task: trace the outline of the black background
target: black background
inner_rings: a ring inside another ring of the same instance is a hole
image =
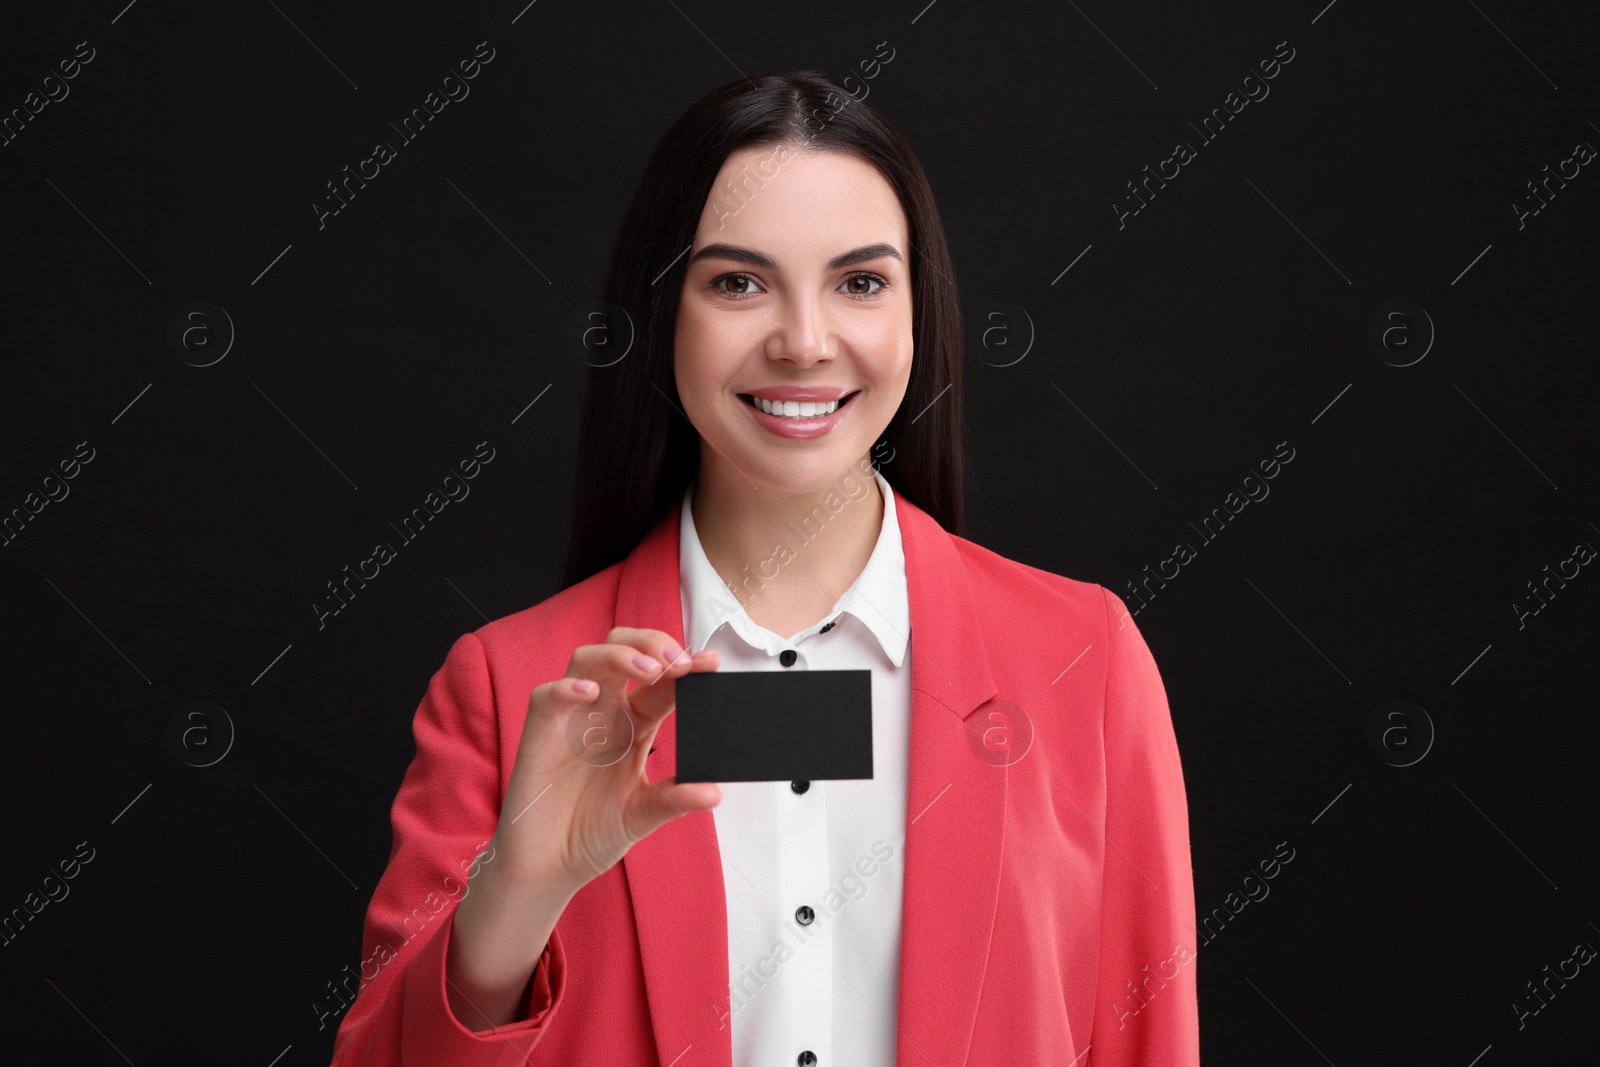
[[[1542,1063],[1590,1038],[1600,987],[1589,966],[1520,1029],[1513,1003],[1582,941],[1600,947],[1593,852],[1595,576],[1589,566],[1518,627],[1527,583],[1600,538],[1593,449],[1594,163],[1518,227],[1527,182],[1599,138],[1593,19],[1576,5],[1308,3],[723,5],[710,3],[174,4],[113,2],[10,10],[0,42],[0,108],[8,113],[84,40],[96,56],[0,153],[6,221],[2,512],[9,515],[85,440],[95,458],[3,548],[7,680],[0,913],[18,906],[84,840],[96,857],[0,954],[10,1043],[42,1031],[62,1063],[319,1064],[332,1046],[311,1005],[360,953],[360,919],[389,852],[388,808],[412,752],[410,717],[454,637],[553,594],[564,546],[582,358],[566,325],[596,297],[607,247],[649,150],[670,121],[710,88],[745,74],[809,65],[848,74],[888,42],[870,93],[918,149],[948,223],[969,322],[1006,327],[969,359],[969,537],[1009,557],[1118,591],[1188,540],[1199,554],[1136,616],[1165,677],[1189,792],[1197,910],[1206,916],[1284,841],[1296,858],[1204,948],[1199,974],[1203,1051],[1208,1063]],[[312,604],[484,440],[496,451],[470,489],[321,630]],[[237,732],[225,759],[203,769],[182,763],[166,738],[173,711],[196,698],[222,705]],[[238,334],[222,361],[195,368],[167,345],[168,320],[192,299],[224,307]],[[1373,710],[1397,698],[1424,708],[1437,734],[1420,763],[1390,767],[1366,740]],[[1424,307],[1438,336],[1420,362],[1396,368],[1367,343],[1369,317],[1396,298]],[[390,129],[483,40],[496,57],[411,145]],[[1191,529],[1283,441],[1296,456],[1210,545]],[[1295,56],[1212,144],[1190,130],[1282,42]],[[399,156],[320,230],[312,205],[381,139]],[[1183,139],[1198,157],[1120,228],[1113,205]]]

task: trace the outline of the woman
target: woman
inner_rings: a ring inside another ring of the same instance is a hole
[[[458,638],[415,714],[416,755],[393,805],[394,851],[368,911],[359,993],[337,1033],[335,1064],[883,1065],[1198,1064],[1194,911],[1183,777],[1163,685],[1150,652],[1119,599],[1103,588],[1012,562],[962,538],[961,323],[944,231],[918,160],[881,113],[826,74],[803,71],[732,83],[706,96],[670,129],[650,160],[615,246],[605,295],[638,329],[631,351],[591,370],[583,411],[567,587],[550,599]],[[871,669],[873,777],[815,782],[676,782],[675,681],[716,670]]]

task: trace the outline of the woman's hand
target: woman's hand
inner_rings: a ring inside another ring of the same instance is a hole
[[[562,887],[570,895],[615,864],[631,846],[672,818],[719,804],[722,790],[714,783],[648,782],[644,764],[662,719],[676,706],[675,679],[693,671],[714,671],[719,664],[715,651],[691,657],[662,630],[619,627],[608,633],[605,643],[579,647],[571,657],[565,676],[532,689],[526,721],[494,841],[495,866],[501,879],[521,885]]]
[[[516,1020],[525,1003],[530,979],[564,908],[578,890],[614,865],[633,845],[673,817],[719,804],[722,792],[716,783],[649,782],[645,774],[645,760],[662,719],[675,707],[675,681],[691,671],[712,671],[719,665],[715,651],[690,658],[663,630],[614,628],[602,644],[581,646],[572,654],[565,677],[533,688],[524,728],[492,845],[493,862],[482,864],[453,916],[446,970],[449,1004],[458,1021],[478,1032]]]

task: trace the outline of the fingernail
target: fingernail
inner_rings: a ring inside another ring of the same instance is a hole
[[[657,660],[642,653],[638,653],[633,658],[633,662],[640,670],[648,672],[655,672],[661,670],[661,665]]]
[[[668,664],[677,662],[684,654],[684,650],[675,643],[669,640],[663,647],[663,658]]]
[[[597,688],[597,683],[592,680],[586,679],[580,679],[573,683],[574,690],[584,694],[589,694],[595,692]]]

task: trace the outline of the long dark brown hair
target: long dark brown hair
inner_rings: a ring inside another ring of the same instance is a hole
[[[729,155],[743,148],[789,144],[847,151],[875,165],[897,193],[909,226],[914,352],[906,395],[872,454],[892,457],[885,474],[901,493],[952,533],[963,533],[964,448],[962,414],[963,328],[947,238],[929,183],[911,147],[875,105],[854,97],[840,80],[825,72],[801,69],[731,82],[705,95],[671,126],[653,152],[633,196],[611,253],[603,296],[613,332],[631,334],[631,349],[619,360],[589,363],[581,412],[571,523],[563,590],[623,559],[678,500],[699,472],[699,432],[682,414],[675,383],[673,341],[686,257],[716,177]]]

